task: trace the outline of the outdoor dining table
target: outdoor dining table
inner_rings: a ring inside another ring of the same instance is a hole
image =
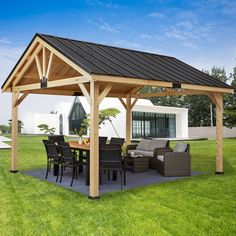
[[[85,172],[86,180],[86,185],[89,185],[89,179],[90,171],[89,162],[90,150],[90,146],[87,144],[79,144],[78,142],[74,141],[70,141],[69,144],[71,148],[71,149],[79,151],[81,155],[81,152],[84,152],[85,153],[86,163],[86,174]]]
[[[85,172],[86,180],[86,185],[89,185],[90,179],[89,181],[90,175],[90,164],[89,166],[90,160],[90,145],[88,144],[79,144],[79,142],[74,141],[70,141],[69,144],[71,148],[71,149],[76,150],[78,150],[80,152],[85,152],[86,162],[86,174]],[[117,172],[115,171],[113,171],[113,180],[117,180]]]

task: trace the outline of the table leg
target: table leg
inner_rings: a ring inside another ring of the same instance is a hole
[[[116,181],[117,179],[117,171],[113,171],[113,181]]]
[[[79,159],[82,163],[83,161],[83,156],[82,158],[83,151],[82,153],[79,149]],[[79,173],[83,173],[83,165],[80,165],[79,168]]]
[[[90,165],[89,158],[90,160],[89,156],[89,152],[86,152],[86,185],[89,185],[90,181]]]
[[[57,176],[59,171],[59,165],[58,164],[54,164],[53,169],[53,176]]]

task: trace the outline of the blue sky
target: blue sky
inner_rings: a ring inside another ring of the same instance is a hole
[[[44,1],[23,1],[7,1],[1,2],[0,25],[0,83],[2,83],[22,52],[36,32],[52,34],[67,37],[113,45],[147,51],[174,56],[194,66],[199,69],[210,69],[213,65],[224,67],[229,74],[236,63],[236,1],[228,0],[215,0],[181,1],[161,0],[127,1],[96,0]],[[0,95],[0,107],[4,109],[0,114],[0,124],[5,123],[10,116],[10,110],[5,104],[10,104],[10,95]],[[51,103],[49,105],[47,95],[40,97],[41,107],[36,109],[41,112],[47,112],[51,110],[59,99],[52,96],[50,96]],[[36,111],[34,104],[40,100],[38,96],[32,96],[32,99],[28,99],[22,106],[22,111]],[[60,100],[67,100],[61,96]]]

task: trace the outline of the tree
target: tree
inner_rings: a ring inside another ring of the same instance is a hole
[[[227,127],[231,128],[235,126],[236,126],[236,67],[233,68],[233,73],[230,74],[230,79],[232,79],[231,85],[234,89],[234,94],[230,94],[227,96],[227,100],[225,104],[224,115],[224,123]]]
[[[18,133],[21,133],[21,131],[24,125],[22,121],[20,120],[18,120]],[[12,129],[12,119],[9,119],[8,122],[9,128],[10,133]]]
[[[55,132],[55,128],[48,128],[50,127],[46,124],[41,124],[37,126],[40,130],[41,131],[45,133],[43,134],[48,134],[53,135]]]
[[[112,116],[114,118],[121,112],[118,109],[114,108],[106,108],[108,109],[100,110],[99,113],[99,127],[101,124],[105,124],[106,121],[109,121],[111,124],[117,135],[119,136],[115,128],[112,123],[112,118],[111,120]],[[82,127],[86,128],[86,131],[90,125],[90,115],[87,115],[87,118],[84,119],[81,125]]]
[[[210,126],[211,124],[211,116],[210,109],[212,105],[210,100],[208,96],[206,95],[192,95],[190,96],[174,96],[158,97],[150,98],[150,99],[154,105],[168,106],[177,107],[185,107],[189,109],[189,126],[191,127],[206,126]],[[222,67],[218,67],[214,66],[211,70],[210,72],[205,70],[203,70],[203,72],[208,74],[216,79],[220,80],[223,82],[228,82],[229,78],[227,77],[225,69]],[[140,91],[143,92],[159,92],[163,89],[162,88],[150,87],[145,87]],[[215,121],[215,109],[213,106],[213,121]],[[224,102],[228,101],[227,100],[227,96],[224,97]]]
[[[218,67],[214,66],[211,70],[211,71],[210,75],[214,78],[219,80],[225,83],[228,82],[229,78],[228,76],[227,78],[226,72],[224,68],[225,67]]]
[[[10,132],[10,127],[6,125],[0,125],[0,130],[2,134],[5,134]]]

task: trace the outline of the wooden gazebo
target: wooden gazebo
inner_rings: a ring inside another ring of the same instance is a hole
[[[139,98],[143,98],[161,96],[168,96],[202,94],[206,94],[216,106],[216,127],[216,173],[223,174],[223,138],[222,127],[223,93],[233,93],[233,89],[229,85],[217,80],[202,72],[172,57],[142,52],[109,46],[57,37],[48,35],[36,34],[10,74],[2,86],[2,92],[8,92],[12,93],[12,147],[11,172],[16,173],[18,169],[17,136],[18,107],[28,94],[40,94],[63,95],[73,96],[84,95],[89,103],[91,110],[91,128],[90,138],[91,142],[90,155],[90,197],[95,198],[99,197],[99,147],[98,141],[99,131],[99,105],[105,97],[117,97],[126,109],[126,144],[130,143],[131,139],[131,111],[136,102]],[[161,92],[153,93],[141,93],[138,91],[145,86],[153,86],[162,88]]]

